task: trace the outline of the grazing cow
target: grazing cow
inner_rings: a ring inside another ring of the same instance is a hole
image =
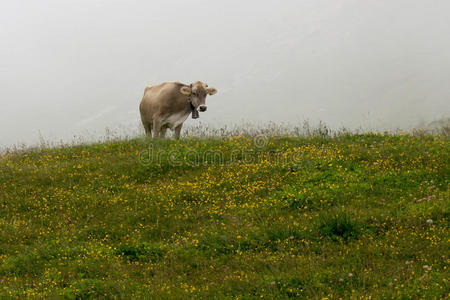
[[[210,88],[204,83],[198,81],[189,85],[178,82],[168,82],[146,87],[143,98],[140,104],[140,113],[142,122],[147,136],[155,138],[164,137],[168,127],[174,131],[177,139],[180,137],[180,133],[183,123],[191,112],[194,119],[198,118],[198,111],[203,112],[207,109],[205,104],[206,96],[216,94],[217,90],[214,88]]]

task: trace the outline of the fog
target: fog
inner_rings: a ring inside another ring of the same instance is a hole
[[[21,143],[34,144],[40,139],[70,141],[74,135],[102,136],[107,128],[139,128],[138,108],[145,86],[167,81],[181,81],[186,83],[201,80],[218,89],[218,94],[207,98],[208,110],[197,120],[188,119],[185,124],[224,125],[248,122],[258,124],[269,122],[300,123],[307,119],[314,123],[321,120],[333,128],[344,127],[382,130],[404,128],[450,116],[450,0],[383,0],[221,1],[152,1],[136,0],[126,1],[48,0],[32,1],[11,0],[0,3],[0,145],[5,146]]]

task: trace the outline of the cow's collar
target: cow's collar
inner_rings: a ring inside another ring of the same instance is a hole
[[[192,118],[195,119],[199,118],[199,113],[192,103],[191,99],[189,97],[188,100],[192,113]]]

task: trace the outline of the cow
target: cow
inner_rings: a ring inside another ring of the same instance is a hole
[[[204,112],[208,108],[205,104],[206,96],[217,94],[216,88],[209,88],[208,85],[200,81],[188,85],[178,82],[167,82],[156,85],[146,87],[144,93],[140,106],[140,110],[141,120],[147,136],[155,138],[164,138],[167,128],[169,128],[174,131],[176,139],[179,139],[182,126],[184,122],[191,112],[194,119],[198,118],[198,112]]]

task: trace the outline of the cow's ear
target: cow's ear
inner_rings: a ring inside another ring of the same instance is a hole
[[[189,87],[185,86],[183,86],[182,88],[181,86],[180,92],[185,95],[190,95],[191,93],[191,89]]]
[[[213,95],[217,93],[217,90],[214,88],[209,88],[208,87],[207,92],[209,95]]]

